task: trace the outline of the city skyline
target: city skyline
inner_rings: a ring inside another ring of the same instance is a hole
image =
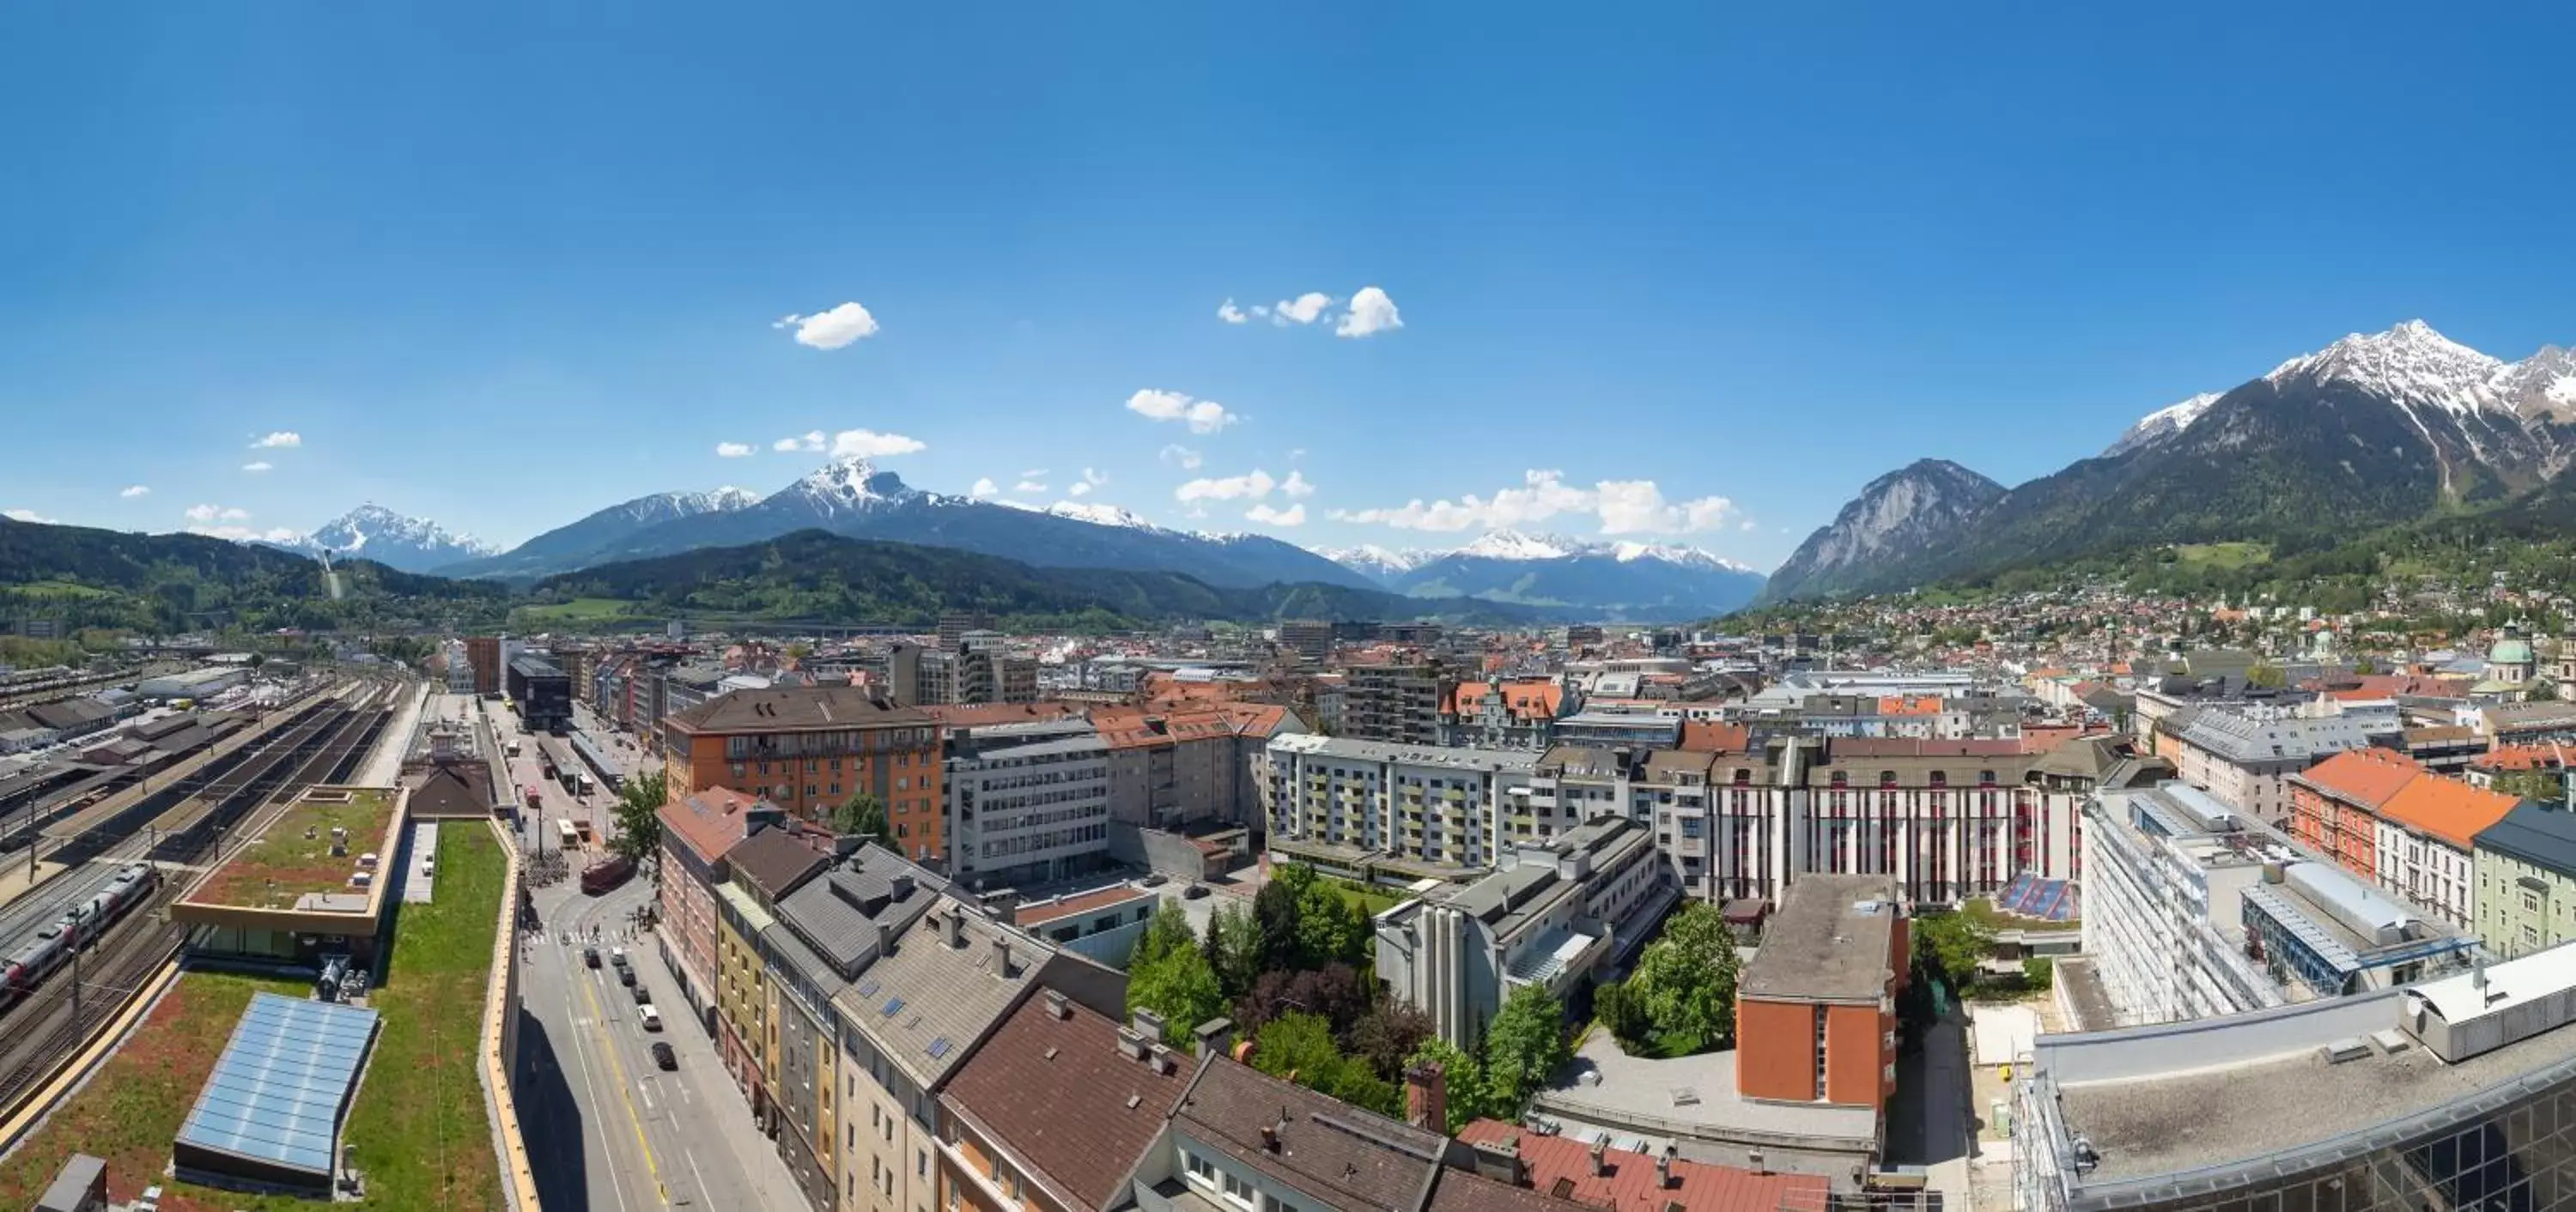
[[[2422,29],[2279,10],[2210,30],[2186,14],[1752,14],[1573,32],[1394,13],[1356,32],[1316,14],[1198,15],[1123,24],[1033,13],[1012,40],[969,41],[947,16],[807,17],[794,40],[716,22],[605,22],[518,13],[443,18],[187,13],[120,29],[13,14],[0,59],[25,103],[0,128],[33,186],[0,203],[0,243],[17,288],[1,294],[0,394],[21,459],[0,510],[117,530],[307,531],[367,500],[505,545],[647,492],[739,485],[766,494],[847,450],[934,492],[1121,507],[1165,527],[1266,533],[1308,546],[1456,547],[1489,526],[1694,546],[1769,570],[1867,480],[1921,457],[1947,457],[2011,485],[2101,449],[2147,412],[2260,375],[2283,358],[2414,317],[2501,358],[2576,337],[2562,310],[2567,226],[2536,145],[2554,12],[2515,25]],[[2484,63],[2476,81],[2428,95],[2403,70],[2436,59]],[[2540,179],[2463,190],[2505,163]]]

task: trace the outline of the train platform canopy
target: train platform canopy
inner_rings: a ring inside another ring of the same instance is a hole
[[[174,1141],[174,1165],[184,1179],[222,1186],[278,1186],[328,1191],[336,1168],[339,1128],[378,1028],[378,1012],[264,992],[255,995]]]

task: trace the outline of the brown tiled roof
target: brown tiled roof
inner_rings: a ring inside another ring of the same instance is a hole
[[[851,729],[932,725],[935,721],[920,709],[897,706],[871,696],[865,689],[843,686],[748,688],[724,694],[669,717],[667,724],[685,733],[716,734]]]
[[[1534,1191],[1613,1212],[1737,1212],[1823,1205],[1830,1180],[1816,1175],[1769,1173],[1679,1159],[1671,1163],[1672,1184],[1662,1185],[1653,1156],[1622,1149],[1605,1149],[1603,1174],[1593,1175],[1588,1145],[1562,1135],[1542,1135],[1490,1119],[1479,1119],[1463,1127],[1457,1138],[1467,1144],[1512,1142],[1520,1154]],[[1436,1209],[1492,1206],[1463,1204],[1445,1205],[1434,1199]]]
[[[768,829],[753,835],[733,847],[725,856],[737,878],[759,890],[772,902],[788,894],[828,864],[828,857],[797,837],[789,829]]]
[[[1033,929],[1068,917],[1086,914],[1110,907],[1155,899],[1158,894],[1123,883],[1050,901],[1019,905],[1013,916],[1013,923],[1023,929]]]
[[[1445,1138],[1366,1111],[1221,1057],[1208,1060],[1172,1118],[1181,1131],[1227,1153],[1231,1161],[1301,1192],[1321,1206],[1354,1209],[1413,1209],[1425,1202],[1445,1148]],[[1277,1150],[1265,1147],[1263,1128],[1276,1126]]]
[[[1426,1212],[1568,1212],[1569,1205],[1530,1188],[1518,1187],[1484,1177],[1472,1171],[1451,1168],[1444,1170]]]
[[[684,798],[666,802],[657,812],[666,832],[681,839],[702,861],[713,863],[725,858],[730,850],[746,838],[745,814],[765,806],[760,798],[727,788],[711,788]]]
[[[1195,1061],[1178,1056],[1169,1075],[1120,1051],[1117,1024],[1077,1002],[1065,1001],[1069,1018],[1058,1019],[1046,991],[1023,1002],[954,1074],[941,1101],[1030,1170],[1089,1208],[1106,1206],[1160,1130],[1192,1078]]]
[[[480,761],[462,761],[433,765],[420,775],[413,788],[408,810],[415,815],[446,817],[490,815],[494,799],[489,766]]]
[[[1750,731],[1745,725],[1719,722],[1684,720],[1677,745],[1681,750],[1704,753],[1743,753],[1749,747]]]

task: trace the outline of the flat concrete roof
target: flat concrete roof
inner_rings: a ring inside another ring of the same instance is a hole
[[[1747,997],[1788,1000],[1876,1003],[1885,993],[1890,978],[1889,959],[1898,912],[1893,877],[1860,875],[1801,875],[1791,885],[1782,907],[1765,925],[1759,950],[1744,972],[1740,992]]]
[[[2068,1131],[2086,1137],[2102,1157],[2082,1185],[2145,1179],[2246,1162],[2297,1167],[2296,1155],[2311,1148],[2326,1152],[2336,1138],[2433,1112],[2448,1104],[2561,1064],[2576,1078],[2576,1029],[2562,1027],[2447,1066],[2412,1039],[2404,1051],[2328,1065],[2315,1045],[2268,1061],[2061,1087],[2061,1106]],[[2177,1048],[2174,1064],[2189,1065],[2189,1048]]]

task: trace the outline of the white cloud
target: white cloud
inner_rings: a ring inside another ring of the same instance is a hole
[[[772,328],[795,328],[795,341],[812,348],[829,350],[842,348],[878,333],[879,324],[865,307],[854,301],[846,302],[822,312],[805,315],[790,314],[773,323]]]
[[[1336,336],[1347,338],[1361,338],[1403,326],[1397,307],[1385,291],[1375,285],[1363,288],[1354,295],[1335,329]]]
[[[1280,486],[1281,491],[1286,495],[1293,498],[1300,498],[1312,495],[1315,490],[1313,485],[1304,478],[1301,471],[1292,470],[1291,474]]]
[[[56,524],[55,519],[42,516],[30,509],[20,508],[0,510],[0,516],[22,523]]]
[[[754,452],[754,447],[748,444],[732,442],[719,442],[715,448],[715,453],[722,458],[738,458],[751,456]]]
[[[1203,464],[1203,457],[1201,452],[1176,444],[1167,444],[1158,453],[1158,460],[1175,465],[1185,470],[1196,470]]]
[[[1232,298],[1227,298],[1217,310],[1217,315],[1226,324],[1244,324],[1250,317],[1236,305]]]
[[[1267,317],[1270,313],[1269,306],[1256,304],[1249,308],[1250,314],[1255,317]]]
[[[242,470],[247,473],[257,474],[267,472],[273,469],[273,465],[265,461],[254,461],[243,466]]]
[[[907,436],[862,429],[852,429],[837,432],[832,439],[831,451],[836,458],[859,457],[875,458],[911,454],[927,449],[925,443]]]
[[[770,445],[774,452],[793,452],[800,451],[818,453],[825,449],[827,435],[819,429],[800,435],[793,435],[776,440]]]
[[[1739,530],[1743,532],[1750,533],[1758,529],[1757,523],[1753,520],[1747,519],[1740,523]]]
[[[192,522],[207,523],[220,521],[235,522],[249,520],[250,512],[237,507],[224,507],[211,504],[195,504],[186,509],[183,515]]]
[[[1031,480],[1039,479],[1048,475],[1048,468],[1025,469],[1020,473],[1020,478]]]
[[[971,499],[985,499],[999,495],[1000,489],[991,477],[983,477],[976,480],[970,488],[968,495]]]
[[[1087,483],[1077,482],[1069,487],[1069,496],[1078,497],[1087,495],[1093,490],[1093,486]]]
[[[122,489],[118,495],[122,498],[129,499],[141,497],[149,494],[151,490],[148,486],[137,484]]]
[[[1022,479],[1014,485],[1013,491],[1026,494],[1043,494],[1051,491],[1046,483],[1031,479]]]
[[[1467,494],[1455,501],[1444,499],[1427,502],[1417,498],[1402,506],[1332,513],[1339,520],[1434,531],[1505,528],[1542,522],[1562,514],[1594,514],[1602,534],[1679,533],[1718,529],[1735,519],[1736,510],[1731,500],[1716,495],[1684,501],[1667,501],[1653,480],[1599,481],[1591,489],[1565,483],[1561,471],[1533,469],[1525,472],[1523,485],[1495,492],[1490,498]]]
[[[1186,423],[1192,433],[1211,434],[1240,421],[1240,417],[1213,400],[1196,400],[1183,393],[1157,389],[1144,389],[1134,393],[1126,403],[1127,409],[1155,421],[1178,421]]]
[[[1176,500],[1186,503],[1208,500],[1259,500],[1267,497],[1278,484],[1264,471],[1257,469],[1245,475],[1221,478],[1204,478],[1187,481],[1175,490]]]
[[[1283,510],[1278,510],[1265,503],[1256,505],[1245,514],[1246,520],[1282,527],[1301,526],[1306,519],[1306,511],[1303,503],[1294,504]]]
[[[274,431],[252,442],[249,448],[256,449],[279,448],[300,448],[302,440],[300,434],[292,431]]]
[[[1301,325],[1313,324],[1334,302],[1333,297],[1319,292],[1307,292],[1292,300],[1282,300],[1272,306],[1271,313],[1274,324],[1285,325],[1292,322]]]

